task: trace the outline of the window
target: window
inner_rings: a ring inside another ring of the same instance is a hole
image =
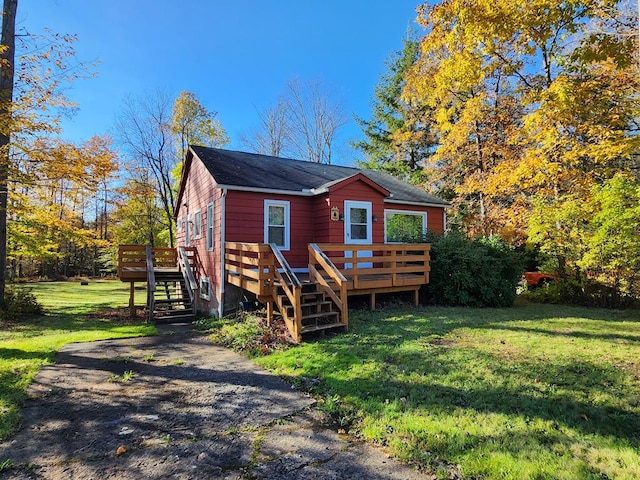
[[[360,240],[368,240],[368,210],[365,208],[359,208],[355,207],[353,208],[349,208],[350,238],[355,241]]]
[[[196,239],[201,238],[202,216],[202,214],[200,210],[199,210],[194,213],[194,221],[193,238]]]
[[[290,246],[290,240],[289,215],[290,205],[288,201],[279,201],[265,200],[264,204],[265,226],[264,237],[266,243],[273,243],[280,248],[284,250],[289,250]]]
[[[397,210],[385,210],[385,243],[419,243],[424,241],[424,237],[426,233],[427,217],[426,213],[422,212],[417,212]]]
[[[205,231],[206,239],[206,250],[212,251],[214,246],[214,206],[212,202],[207,205],[206,216],[206,233]]]
[[[211,282],[209,277],[201,277],[200,280],[200,286],[199,293],[201,298],[206,300],[209,301],[211,297]]]
[[[176,222],[176,226],[177,232],[181,232],[182,230],[182,218],[180,217],[178,217]]]

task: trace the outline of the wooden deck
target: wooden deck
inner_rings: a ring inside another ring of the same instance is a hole
[[[129,306],[132,318],[136,316],[135,297],[135,283],[142,282],[147,284],[147,297],[146,302],[150,315],[153,315],[154,307],[153,297],[156,290],[156,279],[161,280],[162,278],[173,277],[177,278],[176,275],[185,272],[188,279],[188,286],[192,304],[194,300],[192,293],[198,287],[194,275],[194,269],[198,269],[197,252],[194,248],[183,248],[177,249],[173,248],[151,247],[140,245],[120,245],[118,251],[118,276],[121,281],[130,283],[130,291]]]
[[[418,305],[418,292],[421,286],[429,282],[429,244],[377,244],[373,245],[309,244],[309,273],[302,275],[294,273],[274,245],[255,243],[226,242],[225,261],[226,281],[256,295],[259,301],[267,303],[268,316],[271,317],[276,302],[294,338],[300,338],[304,330],[299,307],[301,301],[300,292],[305,284],[316,285],[319,292],[335,305],[340,314],[340,321],[332,325],[348,328],[348,297],[354,295],[370,295],[370,305],[373,310],[376,304],[376,293],[413,292],[415,305]],[[289,301],[285,302],[279,292],[283,288]],[[292,315],[288,319],[289,305]]]
[[[279,311],[294,339],[300,341],[303,333],[326,329],[348,327],[348,296],[369,294],[371,309],[376,307],[376,295],[380,293],[413,292],[415,305],[418,305],[418,292],[421,286],[429,282],[429,244],[377,244],[371,245],[309,244],[308,274],[301,275],[294,272],[279,249],[274,244],[226,242],[224,255],[225,281],[254,294],[259,301],[267,304],[267,314],[270,321],[275,309]],[[198,276],[208,274],[199,270],[196,248],[158,248],[148,249],[144,246],[124,245],[119,248],[118,275],[122,281],[131,283],[130,305],[133,311],[134,282],[154,284],[153,275],[181,271],[193,267],[188,283],[192,289],[196,289]]]

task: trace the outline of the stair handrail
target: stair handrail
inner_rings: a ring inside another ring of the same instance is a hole
[[[315,242],[308,245],[309,255],[309,270],[310,280],[316,282],[334,302],[340,310],[342,322],[346,327],[348,324],[347,285],[347,279],[326,254]],[[339,293],[335,291],[326,279],[324,275],[316,268],[316,264],[320,267],[325,274],[339,287]]]
[[[191,304],[195,306],[194,304],[195,298],[194,292],[198,289],[198,284],[193,273],[193,270],[190,264],[186,251],[185,247],[181,246],[182,247],[178,247],[178,256],[179,268],[181,271],[186,284],[189,297]]]
[[[301,299],[302,285],[282,253],[276,244],[270,243],[269,245],[273,253],[274,258],[273,273],[274,279],[279,281],[280,286],[289,300],[294,310],[294,315],[293,322],[288,316],[286,311],[280,311],[293,337],[296,341],[300,340],[302,325],[302,316]],[[275,280],[272,286],[272,296],[276,302],[278,301],[277,288]],[[281,267],[282,273],[280,271]]]
[[[147,284],[147,300],[149,320],[152,321],[155,309],[155,296],[156,286],[154,264],[153,254],[151,246],[147,245],[145,248],[146,254],[146,262]]]

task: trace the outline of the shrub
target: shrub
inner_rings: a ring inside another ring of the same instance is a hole
[[[31,289],[21,286],[17,286],[7,286],[5,290],[5,310],[2,314],[2,317],[7,320],[12,320],[27,315],[34,315],[43,313],[43,307],[37,300]]]
[[[592,307],[619,309],[617,308],[632,308],[640,306],[637,298],[621,293],[618,289],[594,279],[587,278],[583,275],[574,274],[558,282],[545,285],[544,287],[524,292],[522,297],[534,303],[567,304]]]
[[[431,265],[430,282],[426,289],[426,302],[435,304],[480,307],[500,307],[511,306],[516,296],[516,289],[523,272],[523,261],[521,256],[500,239],[493,238],[471,239],[460,233],[453,232],[443,236],[430,235],[427,239],[431,244]]]

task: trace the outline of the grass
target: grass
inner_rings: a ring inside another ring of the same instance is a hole
[[[532,479],[640,479],[640,312],[601,310],[550,305],[522,305],[509,309],[397,308],[374,312],[352,312],[350,332],[257,358],[258,363],[318,395],[324,408],[337,420],[339,428],[385,446],[395,455],[442,478],[492,479],[505,478]]]
[[[77,282],[52,282],[31,284],[34,293],[45,308],[45,315],[2,324],[0,331],[0,439],[5,439],[15,430],[20,418],[19,409],[26,396],[27,387],[41,366],[53,362],[56,352],[67,343],[149,335],[155,333],[155,327],[142,323],[135,323],[112,318],[106,310],[126,306],[128,302],[128,285],[118,281],[93,281],[87,286],[82,286]]]

